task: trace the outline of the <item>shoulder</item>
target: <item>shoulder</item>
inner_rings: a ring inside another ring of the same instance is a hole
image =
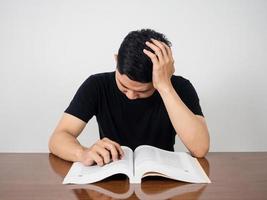
[[[179,96],[185,104],[194,114],[204,116],[200,105],[199,102],[199,98],[197,93],[194,87],[189,80],[181,76],[177,76],[173,75],[171,79],[173,86]]]
[[[113,76],[114,76],[115,72],[114,71],[112,72],[106,72],[94,74],[90,75],[85,81],[86,82],[91,82],[89,81],[97,82],[101,82],[110,81]]]
[[[175,89],[179,90],[183,90],[183,89],[187,88],[187,87],[192,85],[190,81],[186,78],[182,76],[172,75],[171,80],[172,83]]]
[[[195,96],[197,99],[197,94],[195,89],[193,85],[190,81],[190,80],[181,76],[174,75],[171,77],[171,81],[174,88],[179,95],[179,96],[183,97],[187,98],[185,97],[191,98],[189,97]]]
[[[99,73],[90,75],[83,83],[83,86],[88,87],[99,87],[110,84],[111,80],[112,82],[112,77],[114,77],[115,73],[116,72],[102,72],[104,73]]]
[[[178,81],[183,82],[190,81],[188,79],[182,76],[176,75],[172,75],[171,80],[174,81]]]

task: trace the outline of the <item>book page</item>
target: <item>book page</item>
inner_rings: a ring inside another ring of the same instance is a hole
[[[103,166],[94,165],[92,166],[86,166],[79,162],[74,162],[68,173],[64,179],[63,184],[70,184],[68,183],[77,184],[82,184],[93,183],[99,181],[112,175],[121,173],[127,175],[130,179],[133,175],[133,153],[131,149],[125,146],[122,146],[122,150],[124,151],[124,155],[120,160],[114,161],[111,162]]]
[[[134,175],[136,180],[140,179],[145,176],[154,175],[162,176],[173,179],[188,182],[197,182],[206,183],[210,181],[201,167],[197,160],[187,153],[183,152],[172,152],[160,149],[152,146],[147,145],[143,145],[135,149],[134,155]]]
[[[184,165],[185,163],[182,162],[181,159],[171,152],[163,152],[165,151],[158,148],[147,145],[142,145],[137,148],[136,149],[134,153],[134,161],[136,165],[140,165],[142,163],[156,162],[159,164],[165,164],[169,166],[172,166],[180,168],[182,170],[186,168]]]

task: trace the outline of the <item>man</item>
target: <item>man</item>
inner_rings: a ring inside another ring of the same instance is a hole
[[[175,140],[177,134],[194,157],[204,157],[208,151],[209,147],[209,135],[208,130],[199,102],[198,96],[190,81],[180,76],[173,75],[174,71],[174,62],[171,49],[171,44],[164,35],[148,28],[130,32],[124,39],[119,49],[118,55],[115,55],[117,66],[115,72],[103,73],[92,75],[81,85],[50,138],[49,148],[52,153],[66,160],[73,161],[79,161],[87,165],[91,165],[95,164],[101,166],[121,158],[123,152],[120,145],[128,146],[134,150],[138,146],[144,144],[152,145],[165,150],[173,151],[173,147]],[[99,127],[100,139],[95,144],[88,148],[81,145],[76,138],[77,138],[84,128],[86,124],[95,114]]]

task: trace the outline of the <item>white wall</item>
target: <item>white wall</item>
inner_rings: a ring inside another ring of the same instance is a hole
[[[253,0],[232,0],[180,1],[176,0],[168,1],[153,0],[117,1],[86,0],[82,1],[52,0],[47,1],[35,0],[0,0],[0,7],[0,152],[48,152],[47,142],[52,131],[79,86],[89,75],[94,73],[115,70],[115,63],[113,57],[126,34],[132,30],[143,28],[151,28],[164,33],[172,42],[176,68],[176,73],[190,79],[197,91],[200,98],[200,102],[208,123],[211,137],[211,151],[267,151],[267,122],[266,118],[267,108],[267,81],[266,77],[267,37],[267,1]],[[95,118],[88,125],[80,139],[83,144],[90,144],[98,138],[98,131]],[[184,150],[181,143],[177,141],[176,150]]]

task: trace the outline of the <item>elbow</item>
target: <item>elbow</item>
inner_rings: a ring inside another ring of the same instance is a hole
[[[209,150],[197,150],[199,151],[191,152],[191,153],[193,157],[198,158],[203,158],[207,155],[208,151]]]
[[[206,156],[209,151],[209,144],[206,145],[201,147],[200,147],[192,151],[191,152],[192,156],[198,158],[204,158]]]
[[[53,142],[54,144],[53,139],[53,135],[52,135],[49,140],[48,144],[48,148],[50,153],[53,153],[53,148],[54,150],[53,146]]]
[[[196,148],[193,148],[192,155],[197,158],[203,158],[208,154],[210,146],[210,139],[208,131],[206,133],[207,137],[198,145],[194,147]]]
[[[199,146],[198,148],[192,149],[191,153],[193,157],[199,158],[203,158],[208,154],[210,145],[209,146],[209,141],[207,144]]]

